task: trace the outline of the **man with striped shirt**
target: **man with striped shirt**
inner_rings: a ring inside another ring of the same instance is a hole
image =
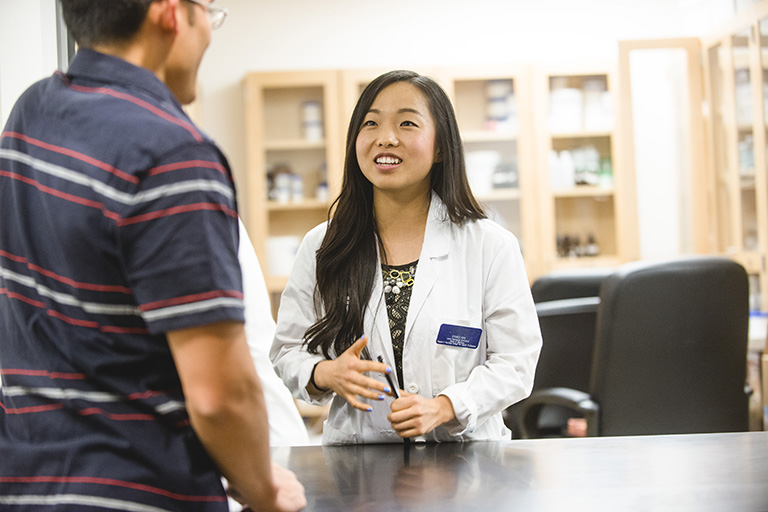
[[[226,13],[206,0],[61,0],[65,22],[81,48],[66,74],[59,73],[32,86],[18,100],[0,137],[0,484],[0,510],[44,510],[225,511],[228,503],[220,479],[223,474],[244,503],[257,510],[297,510],[305,506],[304,489],[291,472],[270,464],[268,425],[261,384],[249,355],[244,328],[242,281],[237,255],[238,235],[237,207],[231,171],[221,151],[183,114],[180,104],[194,100],[198,68],[214,28]]]

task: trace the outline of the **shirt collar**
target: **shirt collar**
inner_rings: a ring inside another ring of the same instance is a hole
[[[166,85],[149,70],[132,64],[118,57],[105,54],[89,49],[81,48],[72,61],[66,74],[69,79],[75,83],[81,80],[100,83],[105,86],[115,86],[141,89],[161,101],[171,101],[176,107],[181,108],[181,106]]]

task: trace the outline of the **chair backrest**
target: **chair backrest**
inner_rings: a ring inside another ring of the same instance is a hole
[[[542,333],[543,344],[537,368],[533,389],[541,389],[551,387],[567,387],[584,391],[588,390],[592,360],[596,320],[601,282],[613,272],[614,268],[589,268],[556,271],[538,278],[531,287]]]
[[[534,380],[534,389],[541,389],[553,387],[566,387],[588,392],[596,327],[596,320],[600,299],[595,297],[578,298],[549,301],[536,304],[537,311],[543,342]]]
[[[533,389],[538,390],[553,387],[567,387],[587,392],[589,384],[600,286],[603,280],[612,272],[612,268],[594,268],[590,269],[569,269],[552,272],[536,279],[531,288],[542,334],[543,343],[534,379]],[[564,431],[571,413],[563,409],[552,406],[544,408],[538,422],[539,430],[550,435]],[[504,411],[505,422],[513,432],[513,437],[519,437],[522,431],[520,412],[525,400],[511,406]]]
[[[531,286],[531,292],[535,303],[557,300],[599,296],[601,283],[616,269],[612,267],[594,267],[592,268],[581,268],[557,270],[541,276],[535,280]]]
[[[602,284],[589,394],[600,406],[600,435],[630,435],[738,431],[748,430],[748,396],[745,392],[746,358],[748,335],[748,279],[743,266],[729,259],[716,257],[689,257],[663,261],[624,264]]]

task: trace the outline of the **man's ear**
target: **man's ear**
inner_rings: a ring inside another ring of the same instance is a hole
[[[150,4],[149,10],[147,14],[147,18],[152,20],[160,27],[165,30],[169,30],[176,34],[178,25],[177,13],[179,6],[181,0],[156,0]]]

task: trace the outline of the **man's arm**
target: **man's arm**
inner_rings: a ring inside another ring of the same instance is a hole
[[[260,381],[255,371],[248,348],[243,323],[227,322],[169,332],[167,337],[181,380],[191,424],[206,449],[232,486],[251,508],[259,510],[298,510],[305,506],[304,489],[291,473],[277,481],[273,481],[269,443],[269,430],[266,406]]]

